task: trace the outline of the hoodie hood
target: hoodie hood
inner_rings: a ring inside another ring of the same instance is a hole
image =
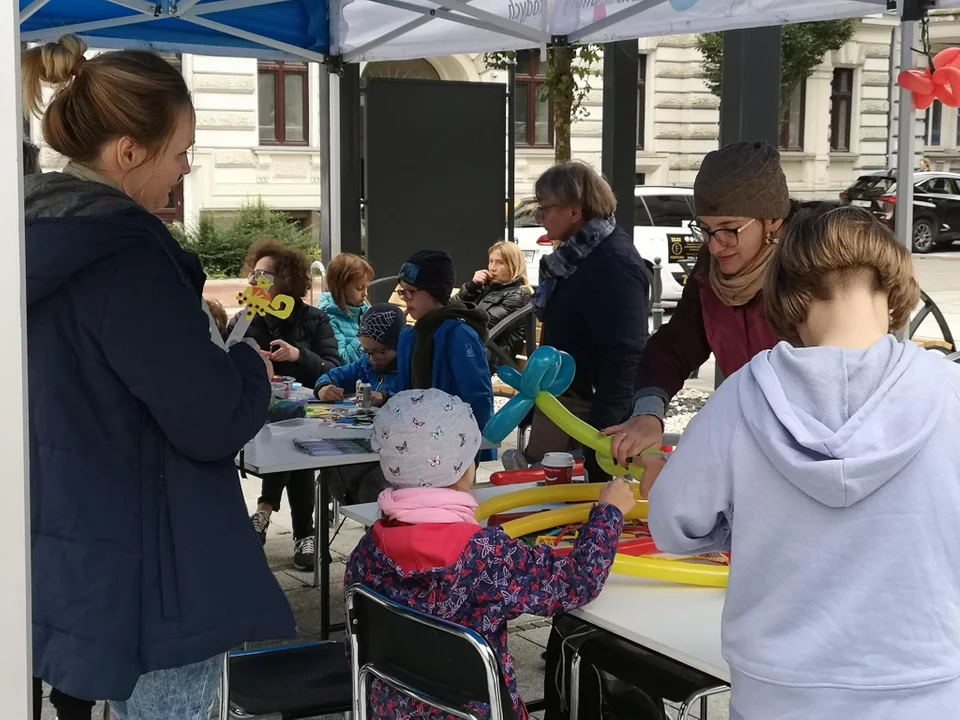
[[[929,382],[929,374],[938,370],[924,360],[928,352],[911,342],[901,343],[888,335],[866,350],[845,350],[831,347],[795,348],[785,342],[755,357],[744,370],[750,377],[740,384],[739,400],[746,426],[768,459],[792,484],[812,498],[829,507],[849,507],[873,493],[903,469],[925,445],[944,408],[944,393]]]
[[[177,268],[183,283],[193,285],[201,292],[205,278],[197,256],[182,250],[160,221],[123,192],[104,183],[82,179],[63,173],[45,173],[24,178],[25,239],[26,291],[28,307],[34,305],[61,288],[82,270],[137,243],[152,242],[165,253]]]

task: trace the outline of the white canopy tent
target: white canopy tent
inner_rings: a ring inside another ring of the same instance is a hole
[[[570,43],[601,43],[653,35],[714,31],[806,21],[858,17],[886,11],[886,0],[526,0],[415,0],[330,0],[330,52],[347,61],[414,58],[466,52],[484,52],[546,46],[561,37]],[[29,522],[25,288],[23,241],[20,64],[20,10],[14,2],[0,20],[0,61],[11,70],[0,77],[0,157],[0,171],[9,190],[0,197],[0,236],[7,240],[8,301],[0,310],[0,335],[5,341],[5,351],[0,357],[0,377],[6,378],[9,391],[2,404],[0,446],[8,509],[5,542],[0,544],[0,567],[4,568],[5,580],[0,586],[0,606],[5,642],[0,645],[0,692],[7,717],[29,718],[31,701],[30,542]],[[237,54],[250,54],[253,46],[272,54],[303,57],[318,50],[286,39],[268,38],[244,28],[225,31],[237,44]],[[323,134],[324,155],[323,207],[338,207],[339,130],[329,121]],[[152,21],[147,10],[172,14],[162,22],[181,22],[178,13],[188,13],[198,5],[197,1],[149,3],[132,0],[108,0],[130,14],[121,26]],[[98,25],[95,34],[108,47],[155,47],[143,38],[109,34],[107,26]],[[339,91],[335,74],[323,72],[325,119],[337,119]],[[912,158],[914,112],[905,93],[901,105],[911,110],[901,114],[901,154]],[[181,50],[229,55],[228,50],[198,41],[185,43]],[[232,10],[272,4],[275,0],[228,0],[219,7]],[[189,17],[194,26],[223,33],[224,29],[195,11]],[[910,208],[911,182],[900,182],[901,209]],[[336,212],[324,212],[331,225],[324,230],[338,237]],[[913,61],[909,50],[915,26],[905,26],[908,65]],[[940,0],[939,7],[960,7],[960,0]],[[35,12],[48,3],[36,0],[25,10]],[[162,49],[178,49],[173,35]],[[901,168],[902,180],[910,178],[911,167]]]
[[[862,17],[888,11],[888,0],[448,0],[433,2],[429,0],[330,0],[329,8],[331,27],[330,54],[343,56],[344,61],[407,59],[470,52],[488,52],[546,46],[559,37],[572,44],[604,43],[641,37],[718,31],[812,21]],[[960,0],[939,0],[937,7],[960,7]]]

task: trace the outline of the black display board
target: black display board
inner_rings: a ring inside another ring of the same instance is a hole
[[[506,169],[506,88],[503,84],[382,78],[368,78],[365,91],[364,110],[364,168],[367,234],[366,256],[380,278],[396,275],[403,262],[419,249],[446,250],[454,259],[458,286],[487,264],[487,248],[504,237],[505,227]]]

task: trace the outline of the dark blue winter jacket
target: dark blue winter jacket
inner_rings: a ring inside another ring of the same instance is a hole
[[[25,178],[34,673],[67,694],[89,699],[127,699],[141,674],[204,660],[245,642],[292,636],[296,630],[291,610],[267,565],[249,521],[234,465],[235,454],[264,425],[270,390],[263,363],[253,348],[240,344],[227,353],[211,342],[208,320],[200,308],[204,275],[196,256],[181,249],[160,221],[109,186],[54,173]]]
[[[490,371],[484,342],[487,337],[487,314],[473,305],[454,299],[448,304],[432,312],[401,333],[398,350],[398,390],[436,388],[459,398],[471,406],[481,432],[493,414],[493,391]],[[480,452],[479,459],[485,461],[496,459],[496,451],[486,450]]]

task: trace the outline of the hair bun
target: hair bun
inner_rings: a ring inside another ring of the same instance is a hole
[[[86,45],[76,35],[65,35],[56,42],[48,43],[41,48],[41,80],[54,86],[66,83],[76,76],[82,67],[85,60]]]

